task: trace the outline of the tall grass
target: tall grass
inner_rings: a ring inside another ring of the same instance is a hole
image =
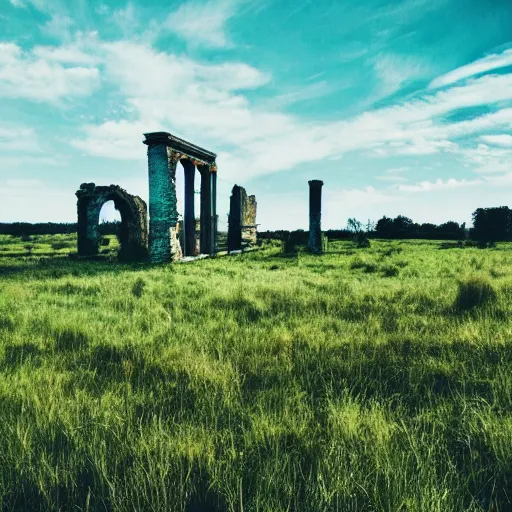
[[[87,262],[69,260],[65,246],[52,250],[51,244],[73,242],[72,237],[33,237],[30,256],[19,239],[0,237],[0,310],[0,510],[174,511],[214,510],[249,511],[504,511],[512,509],[512,408],[511,281],[512,245],[500,244],[493,251],[474,248],[442,248],[439,241],[372,242],[371,248],[357,249],[350,242],[330,243],[328,253],[320,257],[302,253],[286,258],[275,244],[254,253],[174,265],[121,265],[107,254],[105,261]]]

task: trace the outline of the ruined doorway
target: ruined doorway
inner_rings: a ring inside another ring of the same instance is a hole
[[[78,256],[95,256],[99,253],[100,236],[99,225],[101,209],[105,203],[112,200],[122,219],[119,229],[120,248],[118,255],[119,261],[145,261],[148,257],[147,208],[145,203],[140,197],[131,195],[117,185],[103,186],[97,186],[93,183],[84,183],[76,193],[78,200],[77,204],[78,216]]]

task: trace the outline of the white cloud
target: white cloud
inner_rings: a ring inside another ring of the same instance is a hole
[[[67,16],[60,13],[56,13],[52,15],[50,20],[40,27],[42,32],[45,34],[60,40],[69,40],[71,37],[71,29],[74,25],[74,21]]]
[[[429,85],[430,88],[436,88],[450,85],[458,81],[478,74],[512,65],[512,49],[509,49],[500,54],[492,54],[454,70],[433,80]]]
[[[237,3],[233,0],[207,0],[206,2],[198,1],[190,1],[183,4],[175,11],[168,16],[165,27],[173,32],[193,46],[203,46],[215,48],[225,48],[232,45],[226,33],[226,25],[229,19],[233,17],[236,12]]]
[[[245,64],[233,62],[213,65],[206,65],[182,56],[155,51],[148,44],[117,42],[102,45],[106,78],[116,85],[124,96],[132,120],[107,121],[104,126],[84,126],[85,138],[73,138],[73,144],[92,154],[124,159],[131,155],[143,153],[140,143],[142,132],[165,130],[190,139],[207,148],[225,150],[217,161],[227,176],[237,176],[242,166],[247,179],[252,176],[288,169],[302,163],[337,157],[350,151],[363,150],[378,156],[399,155],[422,155],[443,152],[457,153],[459,147],[450,138],[468,134],[485,126],[506,126],[511,117],[512,109],[506,109],[463,123],[443,123],[439,118],[457,109],[512,101],[512,75],[485,76],[446,90],[430,92],[404,103],[367,112],[348,120],[332,122],[306,122],[295,116],[272,109],[251,104],[242,90],[264,86],[269,80],[269,75]],[[109,140],[118,141],[111,146]]]
[[[98,126],[94,125],[88,125],[83,128],[88,138],[82,139],[70,139],[69,143],[75,147],[95,156],[125,160],[143,160],[147,158],[145,148],[142,144],[144,132],[153,131],[161,131],[164,129],[159,125],[155,124],[148,130],[149,124],[135,123],[124,121],[115,122],[113,121],[108,121]]]
[[[470,187],[484,183],[481,179],[469,180],[464,180],[466,179],[459,180],[452,178],[445,181],[439,178],[434,182],[425,181],[412,185],[397,185],[397,190],[404,192],[426,192],[465,187]]]
[[[376,179],[382,181],[394,182],[407,181],[407,177],[400,175],[410,169],[410,168],[406,166],[401,167],[388,169],[385,175],[380,175],[376,176]]]
[[[10,2],[14,7],[19,8],[24,8],[26,7],[25,3],[20,0],[10,0]]]
[[[112,15],[111,20],[122,30],[123,34],[128,35],[132,34],[139,26],[139,20],[133,3],[128,2],[124,8],[120,9],[114,11]]]
[[[59,100],[79,96],[89,96],[99,85],[99,69],[91,67],[65,67],[59,63],[39,57],[29,52],[24,52],[18,45],[11,43],[0,43],[0,96],[15,98],[22,98],[37,101],[54,103]]]
[[[493,145],[509,147],[512,147],[512,135],[508,134],[500,134],[496,135],[485,135],[480,137],[480,139],[489,144]]]
[[[490,147],[485,144],[478,144],[477,148],[460,148],[456,150],[468,167],[474,167],[477,172],[485,174],[498,173],[504,173],[510,171],[512,158],[512,149]]]
[[[403,85],[412,80],[415,80],[420,78],[430,71],[430,66],[427,66],[417,58],[407,57],[391,54],[378,54],[374,60],[374,68],[378,79],[380,83],[378,89],[378,96],[381,98],[392,94],[400,89]]]
[[[34,56],[46,61],[64,64],[75,64],[79,65],[90,66],[98,64],[100,60],[97,56],[89,52],[84,51],[84,49],[75,44],[71,45],[53,46],[37,46],[31,51]]]

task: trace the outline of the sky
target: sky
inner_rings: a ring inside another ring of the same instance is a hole
[[[84,181],[102,185],[117,184],[148,201],[147,148],[142,142],[144,133],[163,130],[217,153],[219,230],[225,229],[231,188],[238,183],[257,198],[259,230],[308,228],[308,179],[323,179],[323,229],[344,228],[349,217],[363,221],[405,215],[417,222],[470,222],[475,208],[512,204],[512,1],[506,0],[186,0],[107,1],[103,0],[0,0],[0,222],[76,222],[76,191]],[[178,208],[183,213],[183,169],[177,166]],[[112,205],[105,205],[100,218],[116,218]]]

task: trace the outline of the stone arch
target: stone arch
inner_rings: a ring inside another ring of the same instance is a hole
[[[78,256],[93,256],[98,254],[99,250],[99,229],[98,229],[100,210],[105,203],[112,200],[121,217],[120,240],[121,246],[118,256],[121,261],[142,261],[148,259],[148,231],[147,208],[146,204],[140,197],[131,195],[117,185],[103,186],[97,186],[93,183],[83,183],[75,194],[78,198],[77,204],[78,216]]]

